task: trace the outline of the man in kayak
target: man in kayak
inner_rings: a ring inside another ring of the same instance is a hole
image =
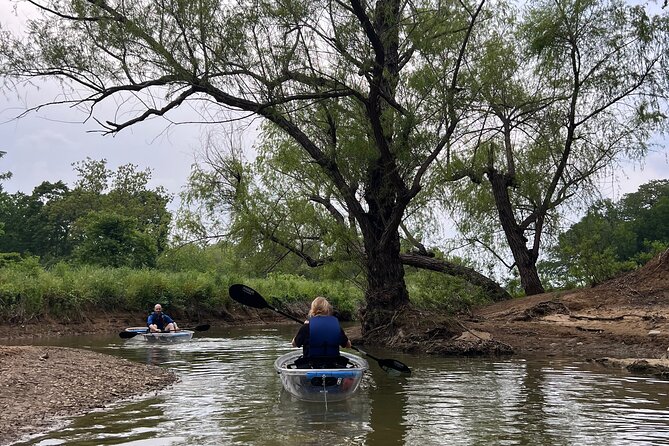
[[[351,348],[351,343],[341,327],[337,318],[332,315],[333,311],[329,302],[323,296],[314,298],[307,319],[292,341],[293,346],[303,348],[303,356],[295,363],[300,367],[312,367],[316,368],[345,367],[348,360],[340,355],[338,347]]]
[[[162,312],[162,308],[161,304],[156,304],[154,307],[154,312],[149,315],[147,321],[148,328],[152,332],[163,332],[161,331],[174,332],[179,330],[179,329],[175,321],[170,317]]]

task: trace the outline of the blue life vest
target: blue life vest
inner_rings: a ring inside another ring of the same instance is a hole
[[[147,319],[147,326],[155,323],[158,329],[163,330],[166,325],[174,322],[171,318],[163,313],[156,315],[155,313],[151,313]]]
[[[334,357],[339,356],[339,347],[341,330],[338,319],[333,316],[315,316],[310,319],[309,324],[309,357],[320,356]]]

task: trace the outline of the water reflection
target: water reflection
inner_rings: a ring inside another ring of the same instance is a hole
[[[367,435],[367,444],[390,445],[403,445],[407,430],[404,412],[407,400],[404,388],[407,382],[407,377],[391,377],[382,373],[377,373],[370,389],[370,399],[372,408],[371,415],[371,424],[373,428]]]
[[[669,400],[667,382],[603,370],[585,363],[574,363],[566,360],[534,361],[519,359],[495,360],[406,356],[393,352],[371,352],[376,355],[396,358],[410,365],[414,373],[408,377],[389,377],[373,362],[358,396],[344,402],[323,404],[298,401],[285,392],[273,367],[275,358],[290,350],[289,341],[294,333],[291,326],[264,328],[242,328],[217,332],[213,330],[184,344],[153,345],[107,338],[86,338],[86,348],[113,354],[140,362],[168,367],[180,375],[180,382],[164,392],[75,419],[66,427],[19,444],[24,445],[122,445],[145,446],[182,445],[476,445],[660,445],[669,444]],[[81,346],[82,339],[75,339],[69,346]]]

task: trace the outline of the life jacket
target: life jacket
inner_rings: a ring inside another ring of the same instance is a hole
[[[157,316],[153,312],[150,316],[148,325],[154,324],[156,325],[158,329],[162,330],[163,329],[165,325],[163,317],[163,313],[159,313],[161,314]]]
[[[333,316],[315,316],[310,319],[309,324],[309,357],[334,357],[339,356],[339,347],[341,330],[338,319]]]

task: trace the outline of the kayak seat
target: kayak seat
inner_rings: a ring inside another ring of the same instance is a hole
[[[334,386],[339,384],[339,382],[338,378],[334,377],[324,377],[326,378],[318,377],[313,377],[310,382],[312,386],[319,387],[329,387]]]
[[[341,368],[346,368],[350,362],[345,356],[338,356],[336,357],[299,357],[295,362],[295,368],[302,369],[318,369]]]

